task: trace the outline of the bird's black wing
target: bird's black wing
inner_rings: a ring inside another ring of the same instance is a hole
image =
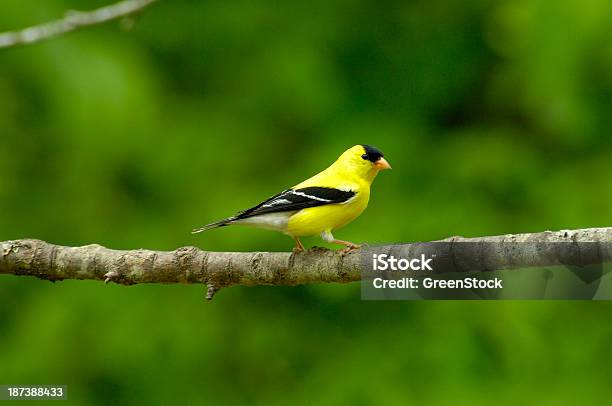
[[[324,187],[307,187],[299,189],[290,189],[272,197],[252,208],[241,212],[234,217],[234,219],[241,219],[255,216],[263,214],[301,210],[307,208],[320,206],[330,204],[337,204],[346,202],[355,196],[356,192]]]

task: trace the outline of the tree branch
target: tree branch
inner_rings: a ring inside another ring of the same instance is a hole
[[[64,18],[38,25],[30,27],[17,31],[0,33],[0,48],[5,48],[34,43],[47,39],[84,27],[102,24],[117,19],[131,15],[140,11],[158,0],[125,0],[118,3],[85,12],[77,11],[67,11]]]
[[[211,299],[219,289],[233,285],[293,285],[323,282],[348,283],[362,279],[362,253],[370,247],[346,253],[320,248],[314,248],[302,253],[266,252],[245,253],[237,252],[207,252],[194,247],[185,247],[169,252],[140,249],[127,251],[113,250],[97,245],[70,247],[55,245],[32,239],[0,242],[0,274],[28,275],[52,281],[67,279],[90,279],[129,285],[141,283],[202,283],[207,285],[207,299]],[[446,244],[428,244],[430,254],[432,248],[452,260],[437,272],[487,271],[535,266],[557,265],[561,263],[582,266],[612,261],[612,227],[474,238],[453,237],[442,241]],[[413,243],[400,245],[416,254],[423,247],[423,243]],[[397,249],[397,245],[375,247],[377,253],[390,252]],[[595,251],[578,243],[599,243]],[[545,243],[565,243],[560,253],[558,244],[552,248]],[[470,242],[479,244],[456,244],[459,242]],[[494,243],[487,247],[480,243]]]

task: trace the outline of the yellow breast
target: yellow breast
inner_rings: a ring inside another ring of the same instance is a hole
[[[331,231],[342,227],[354,220],[364,211],[368,204],[370,192],[369,187],[362,186],[353,198],[344,204],[333,204],[322,206],[309,208],[301,210],[289,218],[288,225],[286,233],[293,236],[306,236],[317,235],[324,231]]]

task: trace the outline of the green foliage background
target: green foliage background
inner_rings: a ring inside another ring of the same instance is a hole
[[[319,171],[354,143],[370,143],[382,149],[395,169],[378,177],[368,211],[336,236],[355,241],[382,242],[429,240],[454,235],[475,236],[611,225],[612,221],[612,3],[604,0],[434,1],[161,1],[138,18],[128,32],[115,23],[81,31],[37,45],[0,51],[0,240],[30,237],[67,245],[97,243],[118,249],[145,248],[170,250],[188,244],[211,250],[289,250],[293,242],[283,235],[250,229],[222,229],[192,237],[191,228],[232,213]],[[88,280],[54,283],[3,275],[0,279],[0,384],[68,384],[70,400],[77,404],[137,403],[278,404],[489,404],[514,404],[521,398],[540,405],[601,404],[611,394],[611,302],[459,302],[377,303],[360,301],[359,285],[233,288],[221,292],[213,303],[204,303],[202,286],[108,286]],[[108,1],[47,0],[43,2],[1,1],[0,30],[14,29],[58,17],[67,9],[97,8]]]

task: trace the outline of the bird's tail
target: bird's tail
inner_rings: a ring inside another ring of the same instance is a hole
[[[222,227],[230,225],[235,219],[235,217],[231,217],[225,219],[208,224],[199,228],[194,229],[192,230],[192,234],[196,234],[205,231],[220,227]]]

